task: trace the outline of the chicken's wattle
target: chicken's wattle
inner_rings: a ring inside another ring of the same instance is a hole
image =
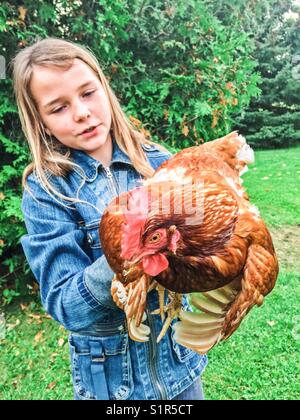
[[[145,273],[152,276],[156,276],[168,268],[169,264],[168,260],[164,254],[159,253],[154,255],[145,256],[142,261],[143,263],[143,268]]]

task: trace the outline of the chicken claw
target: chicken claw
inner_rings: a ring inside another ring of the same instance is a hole
[[[173,320],[174,319],[178,317],[181,310],[182,304],[182,294],[177,293],[173,292],[169,292],[169,295],[170,301],[164,308],[164,312],[167,312],[167,318],[163,325],[163,326],[159,335],[157,338],[157,343],[159,343],[166,333]]]
[[[125,305],[127,301],[127,293],[126,289],[122,283],[117,279],[117,276],[114,276],[111,287],[111,293],[113,300],[118,307],[123,310]]]
[[[141,342],[145,342],[149,341],[150,329],[148,326],[142,323],[141,322],[139,326],[137,326],[136,319],[133,317],[128,320],[128,332],[131,339],[135,341]],[[144,322],[147,318],[145,313],[143,313],[142,322]]]
[[[151,314],[157,315],[155,314],[160,314],[162,322],[164,322],[165,318],[165,307],[164,303],[165,293],[165,289],[164,287],[160,285],[155,281],[150,286],[148,291],[148,293],[151,287],[151,290],[155,288],[157,290],[159,299],[159,308],[151,312]]]
[[[130,338],[136,341],[144,342],[149,340],[150,328],[142,323],[146,318],[145,310],[146,304],[147,293],[150,281],[149,276],[143,275],[140,279],[125,286],[118,280],[117,275],[112,279],[111,292],[113,300],[120,309],[124,310],[127,319],[128,331]]]

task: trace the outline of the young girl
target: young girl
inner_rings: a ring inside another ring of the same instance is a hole
[[[113,302],[110,291],[113,274],[102,251],[98,233],[99,222],[105,208],[114,197],[138,185],[139,181],[150,176],[170,155],[165,149],[146,139],[131,126],[107,81],[94,55],[86,48],[71,42],[53,38],[48,38],[20,51],[14,59],[14,86],[22,127],[31,149],[32,163],[24,170],[22,208],[28,233],[22,237],[21,242],[27,259],[34,275],[40,285],[42,303],[49,314],[70,332],[70,348],[75,399],[118,399],[139,400],[203,399],[200,376],[208,360],[174,342],[172,327],[158,346],[155,340],[162,326],[160,317],[150,313],[159,306],[156,291],[149,293],[147,303],[147,322],[151,329],[150,340],[144,344],[128,339],[124,313]]]

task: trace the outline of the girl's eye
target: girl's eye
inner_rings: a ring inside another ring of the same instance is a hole
[[[52,112],[53,113],[58,113],[64,108],[62,107],[61,107],[57,109]]]
[[[150,242],[153,243],[155,243],[159,241],[160,239],[160,235],[161,234],[157,233],[155,234],[150,238]]]
[[[95,91],[94,90],[92,91],[87,92],[83,95],[84,97],[91,96]]]

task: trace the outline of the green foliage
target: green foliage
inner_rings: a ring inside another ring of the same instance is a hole
[[[13,291],[15,290],[4,289],[2,293],[2,294],[4,305],[7,305],[11,303],[15,297],[21,296],[20,295],[20,293]]]
[[[300,15],[300,6],[292,0],[255,0],[250,2],[246,0],[239,0],[233,4],[232,0],[223,0],[218,2],[219,7],[213,12],[226,24],[234,25],[238,31],[246,32],[255,43],[254,58],[258,64],[256,69],[262,76],[259,86],[261,93],[260,98],[253,98],[248,109],[236,118],[235,127],[245,134],[250,144],[256,147],[268,148],[294,146],[300,144]]]
[[[232,123],[231,117],[234,112],[238,112],[249,103],[250,97],[258,93],[255,87],[257,75],[253,74],[254,61],[249,58],[253,47],[245,35],[235,33],[228,27],[222,26],[218,20],[212,17],[201,3],[193,1],[185,2],[180,1],[174,6],[164,6],[165,2],[155,2],[155,6],[145,6],[139,16],[138,25],[131,27],[133,37],[138,44],[133,53],[133,59],[141,61],[144,65],[143,73],[136,75],[134,82],[126,87],[126,96],[129,100],[126,109],[142,121],[147,123],[147,127],[155,137],[177,147],[185,147],[203,142],[229,131]]]

